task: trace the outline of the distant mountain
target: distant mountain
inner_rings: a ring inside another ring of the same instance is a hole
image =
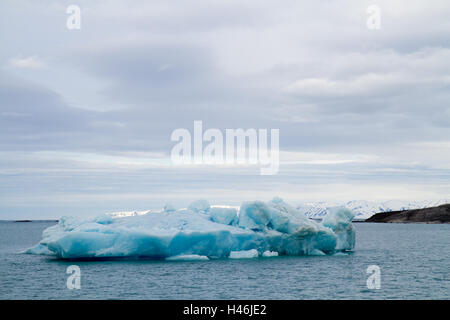
[[[310,202],[298,205],[297,209],[308,217],[314,219],[322,219],[327,213],[327,209],[338,206],[346,207],[355,214],[354,220],[364,221],[377,213],[384,212],[402,211],[405,210],[419,209],[437,206],[450,203],[450,200],[446,199],[441,199],[439,200],[415,201],[406,201],[392,200],[381,202],[377,202],[361,200],[355,200],[344,203],[332,202]]]
[[[354,220],[363,221],[377,213],[419,209],[438,206],[444,204],[450,204],[450,200],[443,199],[439,200],[415,201],[406,201],[392,200],[381,202],[377,202],[361,200],[354,200],[343,203],[335,202],[307,202],[297,206],[297,210],[303,213],[308,217],[312,219],[322,219],[327,213],[329,208],[340,206],[347,208],[355,214]],[[148,210],[144,211],[126,211],[107,213],[114,218],[142,215],[154,212],[159,212],[162,210]],[[239,207],[232,207],[234,208],[239,209]]]
[[[107,215],[111,216],[113,218],[120,218],[124,217],[133,216],[144,215],[151,212],[151,210],[148,210],[144,211],[124,211],[107,213]]]
[[[396,223],[450,223],[450,204],[446,204],[435,207],[411,210],[402,211],[382,212],[376,214],[366,220],[366,222],[373,222]]]
[[[165,205],[165,207],[161,209],[157,210],[153,210],[135,211],[124,211],[105,213],[108,215],[112,217],[113,218],[119,218],[133,216],[143,215],[151,213],[159,213],[163,211],[174,211],[175,209],[173,206],[169,205]],[[211,205],[211,207],[226,208],[233,208],[237,210],[239,210],[239,206],[219,205]]]

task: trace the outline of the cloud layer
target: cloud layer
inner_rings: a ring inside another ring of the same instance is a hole
[[[7,1],[0,3],[0,152],[2,156],[0,163],[0,219],[33,214],[42,217],[56,217],[62,214],[89,214],[108,210],[159,207],[170,201],[181,206],[199,194],[213,201],[246,198],[264,198],[278,195],[292,201],[318,200],[449,198],[450,172],[450,89],[450,6],[447,1],[377,1],[382,13],[380,30],[368,30],[366,8],[373,3],[362,1],[317,1],[251,2],[197,0],[188,2],[146,1],[78,1],[82,16],[81,30],[67,30],[66,23],[68,1]],[[171,133],[176,128],[192,129],[194,120],[202,120],[207,128],[280,128],[281,174],[271,177],[259,177],[257,167],[212,167],[176,168],[170,165]]]

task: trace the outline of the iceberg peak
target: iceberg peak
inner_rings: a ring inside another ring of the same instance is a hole
[[[208,201],[206,200],[201,199],[193,202],[188,206],[188,209],[194,212],[203,213],[205,213],[209,211],[211,207]]]

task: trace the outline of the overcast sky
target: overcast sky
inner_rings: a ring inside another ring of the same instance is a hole
[[[279,196],[295,204],[307,201],[387,200],[392,199],[416,200],[450,198],[450,4],[448,0],[346,1],[265,1],[209,0],[157,1],[1,0],[0,6],[0,219],[37,218],[55,218],[65,215],[94,215],[111,211],[159,208],[168,202],[180,207],[198,198],[207,198],[211,203],[239,205],[242,200],[266,200]],[[259,166],[198,166],[176,167],[170,163],[171,132],[179,127],[193,130],[193,120],[202,120],[205,128],[280,129],[280,169],[276,176],[260,176]],[[81,30],[68,30],[66,7],[76,3],[81,9]],[[381,30],[367,29],[367,7],[374,4],[381,8]]]

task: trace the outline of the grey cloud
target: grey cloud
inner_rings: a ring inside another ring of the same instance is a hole
[[[5,74],[0,74],[0,99],[1,103],[0,110],[0,123],[2,135],[0,139],[2,144],[5,148],[36,147],[43,147],[43,140],[41,137],[60,134],[64,136],[86,130],[89,116],[86,112],[66,105],[61,97],[56,93],[41,86],[31,83],[10,78]],[[61,143],[54,140],[53,140],[53,143]],[[48,148],[49,144],[44,143]]]
[[[442,194],[448,180],[446,141],[450,135],[449,81],[450,55],[448,32],[450,9],[446,1],[433,1],[433,5],[425,5],[420,1],[378,1],[383,13],[381,31],[369,31],[365,26],[367,2],[338,1],[302,2],[291,0],[282,3],[223,1],[159,2],[79,1],[82,11],[82,30],[72,32],[65,29],[65,2],[48,0],[44,2],[20,1],[1,2],[0,39],[2,43],[0,85],[0,151],[15,164],[1,161],[0,189],[8,190],[2,210],[25,213],[25,203],[57,211],[123,209],[136,208],[135,198],[143,209],[148,202],[160,206],[157,197],[169,201],[190,190],[188,197],[199,194],[227,198],[241,194],[266,195],[269,191],[287,196],[312,190],[322,197],[331,183],[342,182],[349,190],[339,186],[340,191],[351,201],[355,181],[384,187],[383,182],[402,185],[415,184],[420,191],[436,182],[430,193]],[[345,165],[299,165],[281,169],[279,176],[261,178],[252,171],[188,170],[176,169],[150,170],[102,168],[102,156],[158,152],[167,155],[171,148],[170,133],[180,126],[191,130],[194,120],[203,120],[205,127],[226,128],[280,128],[280,146],[285,151],[313,151],[318,154],[335,152],[352,159],[354,155],[367,155],[367,162]],[[37,57],[45,61],[45,70],[5,67],[15,57]],[[40,159],[36,153],[49,150],[68,154],[63,160]],[[100,166],[82,165],[70,156],[75,153],[94,159]],[[66,93],[79,92],[84,109],[76,108]],[[439,148],[410,145],[421,141],[443,143]],[[131,199],[115,200],[121,192]],[[66,198],[71,208],[63,206]],[[55,192],[59,200],[51,201]],[[35,186],[42,182],[41,192]],[[34,198],[43,196],[44,203]]]

